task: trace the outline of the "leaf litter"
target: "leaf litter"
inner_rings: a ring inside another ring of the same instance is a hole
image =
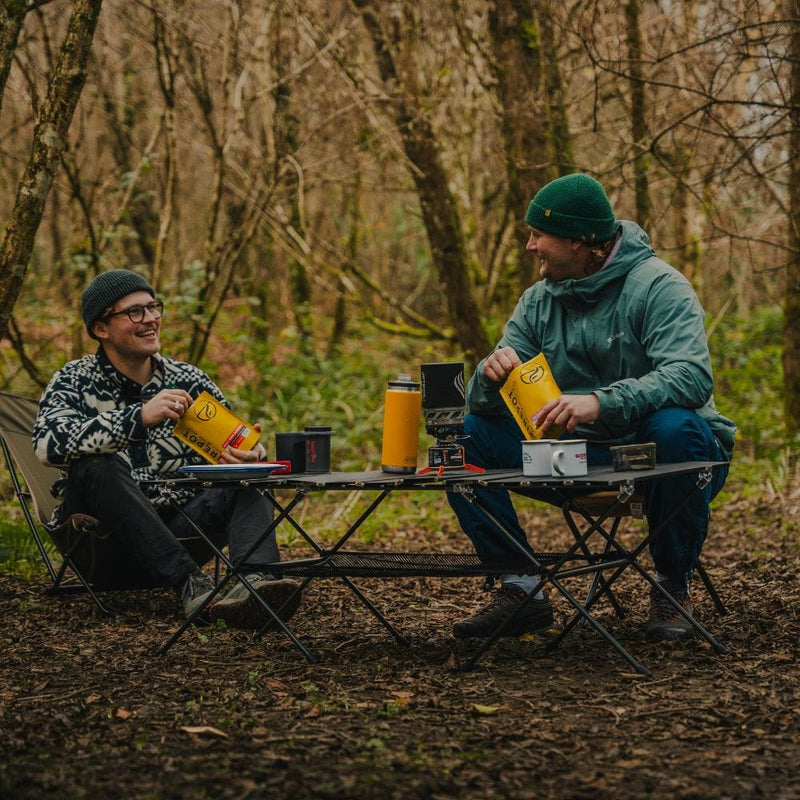
[[[107,594],[116,614],[109,620],[96,615],[88,596],[45,596],[43,581],[0,576],[0,799],[33,800],[56,794],[79,798],[361,798],[638,798],[652,794],[684,798],[800,798],[800,672],[797,668],[800,642],[797,536],[776,505],[748,516],[770,551],[758,554],[739,528],[747,509],[738,501],[727,517],[725,508],[716,511],[703,559],[729,611],[721,617],[701,589],[694,594],[697,617],[731,652],[718,656],[702,641],[648,644],[640,637],[647,610],[645,588],[633,577],[620,585],[619,595],[630,615],[621,621],[604,605],[597,616],[654,675],[641,677],[587,626],[578,627],[554,652],[546,649],[547,637],[503,640],[466,673],[460,669],[476,645],[451,637],[450,624],[484,602],[479,580],[359,580],[359,587],[410,641],[408,648],[397,643],[341,582],[313,581],[292,626],[320,661],[309,665],[287,638],[272,632],[259,641],[246,632],[200,628],[186,633],[165,656],[154,655],[179,621],[176,598],[168,591]],[[527,529],[553,540],[557,517],[524,519]],[[428,532],[406,530],[403,547],[430,548]],[[562,623],[569,608],[552,596]]]

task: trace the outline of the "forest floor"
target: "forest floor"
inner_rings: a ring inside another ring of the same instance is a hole
[[[618,594],[631,615],[620,621],[604,606],[597,615],[652,672],[652,678],[639,675],[591,629],[577,629],[554,651],[545,649],[545,639],[504,640],[467,672],[458,669],[476,645],[452,638],[450,625],[484,600],[478,579],[363,581],[358,583],[411,641],[410,648],[397,644],[343,585],[331,580],[311,583],[293,623],[299,636],[322,660],[309,665],[283,634],[272,633],[259,640],[244,632],[199,627],[188,632],[162,657],[153,654],[180,622],[176,598],[166,590],[109,595],[116,613],[110,620],[97,616],[87,596],[51,597],[43,592],[43,580],[0,577],[0,797],[15,800],[30,798],[428,798],[800,798],[800,602],[798,534],[783,518],[786,508],[730,502],[716,511],[703,558],[729,611],[720,617],[703,591],[695,590],[696,615],[731,652],[719,656],[703,641],[648,645],[640,635],[648,607],[641,579],[623,583]],[[535,541],[558,539],[558,517],[538,509],[526,522]],[[403,530],[404,547],[423,549],[430,545],[423,530]],[[563,599],[552,597],[562,620],[568,609]]]

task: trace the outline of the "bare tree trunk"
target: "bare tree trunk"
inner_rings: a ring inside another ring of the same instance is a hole
[[[14,53],[27,9],[27,0],[5,0],[0,6],[0,110],[2,106],[2,100],[6,84],[10,71]]]
[[[541,105],[547,114],[551,140],[550,146],[558,177],[570,173],[574,170],[573,144],[570,129],[556,34],[557,27],[554,23],[551,0],[538,0],[536,6],[541,42],[545,87],[545,102]]]
[[[501,131],[506,159],[507,183],[507,212],[514,221],[513,226],[517,243],[517,277],[515,298],[534,281],[534,261],[523,247],[529,233],[524,219],[527,204],[540,186],[556,175],[551,162],[550,137],[547,127],[548,116],[546,108],[549,104],[542,67],[541,37],[535,20],[532,0],[496,0],[489,10],[489,27],[494,53],[494,71],[502,108]],[[520,76],[525,76],[524,83],[520,86]]]
[[[303,240],[307,240],[307,233],[303,211],[303,201],[304,185],[302,167],[292,156],[298,150],[298,120],[294,109],[290,78],[292,53],[296,51],[290,44],[284,31],[285,12],[279,11],[275,17],[275,37],[273,47],[273,69],[276,80],[273,92],[275,112],[274,117],[274,139],[278,163],[284,158],[288,168],[284,173],[283,183],[288,190],[289,205],[288,222],[292,229],[298,233]],[[301,350],[305,355],[313,355],[311,323],[312,317],[312,294],[311,283],[304,259],[290,256],[289,263],[290,285],[292,297],[292,312],[298,334]]]
[[[369,0],[353,0],[360,11],[371,39],[381,75],[387,90],[392,96],[395,121],[402,140],[405,154],[412,166],[412,175],[418,194],[433,261],[444,289],[449,318],[459,343],[471,359],[478,359],[490,349],[491,344],[482,322],[469,277],[468,256],[455,199],[450,189],[434,132],[429,120],[418,106],[416,85],[412,75],[399,73],[392,48],[397,48],[401,40],[400,26],[395,23],[391,36],[387,36]]]
[[[783,354],[785,422],[787,432],[790,437],[797,434],[800,429],[800,0],[787,0],[786,7],[792,27],[788,58],[791,64],[790,128],[788,161],[789,165],[789,206],[788,247],[790,258],[787,268],[787,276],[784,303]]]
[[[362,224],[362,192],[363,180],[360,168],[356,173],[352,191],[344,194],[345,206],[342,216],[349,220],[349,230],[346,248],[347,259],[352,263],[357,263],[358,259]],[[334,322],[329,342],[328,353],[329,358],[338,353],[347,333],[347,283],[342,276],[337,282],[337,294],[334,315]]]
[[[135,108],[133,98],[126,96],[120,104],[116,99],[113,92],[103,85],[103,79],[114,78],[104,74],[98,80],[98,88],[103,100],[103,108],[109,119],[114,121],[110,126],[109,150],[120,174],[133,177],[128,186],[128,202],[123,203],[120,208],[120,216],[124,215],[134,233],[126,255],[132,263],[142,262],[146,264],[152,264],[154,259],[154,244],[158,222],[158,211],[154,209],[154,193],[135,191],[141,180],[141,161],[137,162],[133,140],[134,120],[140,109]],[[145,158],[149,156],[156,143],[154,134],[145,150]]]
[[[641,35],[639,26],[640,10],[639,0],[628,0],[625,9],[629,65],[629,79],[631,95],[631,131],[634,154],[633,162],[637,220],[647,231],[649,227],[651,214],[650,201],[648,190],[648,169],[649,157],[646,145],[648,134],[646,111],[645,86],[642,69],[642,50]]]
[[[209,202],[204,231],[202,269],[194,303],[191,334],[186,357],[191,363],[199,363],[205,353],[214,323],[233,281],[241,253],[254,229],[252,218],[261,209],[242,202],[230,202],[227,190],[229,167],[226,145],[231,135],[230,91],[234,78],[234,71],[242,67],[237,62],[239,28],[241,19],[233,5],[227,8],[225,31],[221,43],[222,55],[216,87],[211,76],[213,72],[203,49],[182,29],[179,34],[183,56],[188,67],[189,87],[202,117],[212,162],[212,176],[208,193]],[[167,209],[162,209],[161,230],[170,223],[164,216]],[[260,182],[257,172],[252,183]]]
[[[175,193],[177,189],[177,168],[175,118],[176,120],[176,101],[175,88],[177,55],[166,21],[154,9],[152,15],[154,26],[154,44],[159,85],[164,102],[164,110],[162,120],[166,173],[160,207],[158,228],[152,262],[151,277],[153,286],[160,288],[166,280],[177,279],[180,273],[181,264],[174,265],[169,275],[164,275],[165,267],[165,252],[168,236],[176,213],[175,202]]]
[[[54,74],[49,84],[46,98],[35,126],[29,160],[19,185],[15,202],[0,248],[0,338],[6,335],[11,313],[19,293],[33,248],[34,238],[42,219],[45,203],[63,152],[70,125],[85,82],[92,42],[103,0],[74,0],[72,13]]]

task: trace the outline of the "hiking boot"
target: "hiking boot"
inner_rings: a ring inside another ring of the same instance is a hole
[[[290,579],[278,579],[262,573],[252,573],[241,578],[225,597],[212,607],[210,617],[214,621],[222,618],[228,627],[259,630],[269,623],[266,631],[278,627],[268,613],[252,595],[242,581],[246,581],[284,622],[288,621],[299,607],[301,598],[300,584]]]
[[[180,583],[175,587],[183,607],[184,614],[189,619],[215,591],[215,585],[210,576],[199,570],[191,573]],[[204,609],[201,614],[195,621],[199,623],[208,623],[208,611],[213,604],[213,599]]]
[[[645,634],[648,641],[655,642],[669,640],[692,639],[695,634],[695,629],[675,608],[662,594],[656,587],[652,585],[650,597],[650,612]],[[664,581],[659,584],[691,615],[692,611],[688,588],[670,581]]]
[[[499,625],[511,616],[527,596],[524,590],[509,584],[499,589],[490,602],[473,616],[453,624],[453,633],[457,638],[477,637],[486,638],[492,635]],[[550,601],[546,598],[529,600],[525,607],[502,632],[501,636],[514,637],[549,629],[554,623]]]

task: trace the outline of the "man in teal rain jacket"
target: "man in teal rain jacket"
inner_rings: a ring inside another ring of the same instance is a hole
[[[656,256],[644,231],[633,222],[616,220],[603,186],[586,174],[571,174],[547,184],[534,196],[525,218],[531,232],[526,249],[538,256],[542,279],[524,291],[496,349],[479,364],[468,386],[465,449],[467,462],[486,468],[521,467],[521,431],[507,410],[498,390],[514,367],[543,352],[563,394],[537,411],[532,421],[546,433],[553,426],[566,430],[565,437],[586,439],[589,464],[610,464],[610,445],[655,441],[658,462],[729,461],[733,452],[735,425],[716,410],[713,398],[713,378],[704,325],[704,312],[690,284],[682,275]],[[727,467],[714,469],[711,483],[674,516],[650,545],[658,582],[688,610],[690,580],[707,533],[710,503],[727,478]],[[506,575],[491,601],[476,614],[453,625],[456,637],[488,637],[536,587],[537,576]],[[514,546],[502,540],[481,512],[461,495],[448,493],[453,509],[480,557],[487,559],[515,556]],[[696,477],[676,476],[645,484],[646,512],[650,529],[656,529],[680,504]],[[652,589],[646,635],[651,641],[692,637],[694,631],[656,589]],[[554,622],[548,597],[538,592],[503,631],[514,636],[548,628]],[[522,545],[529,548],[507,491],[480,489],[481,500]],[[539,499],[555,501],[554,495],[544,492]]]

